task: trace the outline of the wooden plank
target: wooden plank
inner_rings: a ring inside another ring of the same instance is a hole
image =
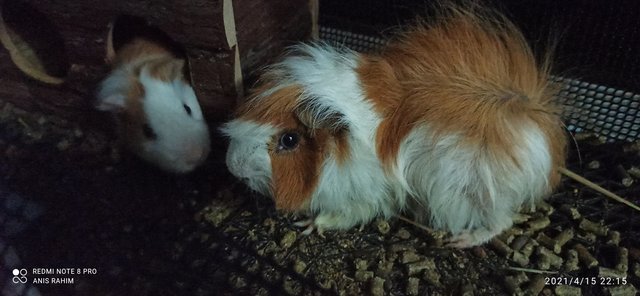
[[[69,65],[68,74],[63,84],[58,86],[48,85],[26,77],[12,64],[6,51],[0,48],[0,69],[3,74],[0,78],[0,99],[11,101],[27,110],[31,109],[59,114],[72,119],[84,117],[76,113],[91,113],[91,105],[97,84],[110,70],[105,63],[106,43],[109,23],[119,15],[135,15],[143,18],[182,45],[189,60],[190,71],[193,84],[206,116],[213,121],[224,120],[230,113],[237,100],[237,90],[234,82],[235,72],[235,49],[228,44],[223,17],[223,0],[137,0],[131,1],[121,0],[109,1],[87,0],[83,1],[21,0],[41,15],[21,23],[36,23],[48,21],[55,32],[63,41],[66,57],[60,55],[52,56],[55,51],[42,51],[41,59],[67,60]],[[255,69],[271,61],[282,52],[284,46],[308,37],[311,27],[308,0],[234,0],[236,36],[239,44],[240,61],[244,72],[251,73]],[[0,0],[0,5],[10,5],[17,3],[9,0]]]

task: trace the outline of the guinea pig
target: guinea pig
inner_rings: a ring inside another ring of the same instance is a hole
[[[98,90],[96,108],[100,110],[112,112],[116,118],[118,135],[121,143],[136,155],[166,171],[176,173],[185,173],[191,171],[204,162],[210,151],[209,131],[193,88],[184,76],[185,60],[177,57],[170,51],[158,43],[142,38],[136,38],[114,51],[112,59],[113,69],[101,83]]]
[[[422,23],[401,34],[379,54],[362,54],[343,48],[337,49],[322,43],[298,45],[280,62],[269,67],[249,99],[239,106],[233,119],[220,128],[230,141],[225,161],[230,172],[254,190],[273,198],[277,209],[310,215],[306,225],[316,229],[342,230],[367,223],[377,216],[389,218],[400,213],[410,213],[416,220],[430,223],[433,228],[451,232],[446,244],[451,247],[464,248],[484,243],[512,225],[514,215],[521,206],[530,206],[551,193],[561,179],[557,170],[565,161],[566,139],[557,107],[551,102],[555,90],[549,80],[549,59],[538,62],[520,31],[500,13],[475,10],[452,9],[444,11],[432,24]]]

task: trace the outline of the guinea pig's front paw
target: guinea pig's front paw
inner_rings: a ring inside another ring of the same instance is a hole
[[[456,235],[454,235],[444,241],[445,245],[445,247],[461,249],[468,248],[476,245],[475,240],[475,239],[472,232],[470,231],[464,231]]]
[[[294,226],[304,228],[306,229],[302,232],[302,235],[310,235],[315,229],[316,231],[316,227],[314,223],[314,219],[310,217],[310,219],[301,220],[294,223]],[[318,228],[318,232],[321,237],[322,235],[322,230]]]
[[[446,247],[461,249],[469,248],[471,247],[480,245],[488,241],[495,236],[501,232],[499,231],[494,231],[484,228],[479,228],[472,230],[466,230],[452,236],[444,241]]]
[[[304,235],[308,235],[312,233],[315,229],[319,235],[323,237],[324,230],[345,229],[350,228],[349,222],[338,215],[328,214],[320,214],[312,218],[300,221],[294,223],[295,226],[300,227],[307,227],[302,233]]]

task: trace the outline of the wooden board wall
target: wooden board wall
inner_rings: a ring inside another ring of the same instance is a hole
[[[310,0],[135,0],[131,1],[121,0],[110,1],[0,0],[3,15],[8,27],[16,26],[15,31],[28,33],[30,24],[39,24],[51,32],[47,35],[58,34],[65,50],[43,50],[41,59],[53,59],[68,63],[68,70],[64,83],[57,85],[43,83],[27,76],[14,65],[7,50],[0,48],[0,99],[9,101],[26,110],[37,110],[72,118],[91,116],[93,97],[97,83],[106,75],[108,68],[105,63],[105,45],[109,23],[119,15],[132,15],[144,18],[152,25],[162,30],[183,46],[188,57],[194,87],[208,118],[214,121],[220,120],[229,114],[238,99],[241,82],[236,80],[252,76],[253,72],[280,55],[285,47],[295,42],[309,38],[312,26]],[[16,2],[32,11],[21,19],[15,11]],[[52,46],[50,41],[46,46]]]

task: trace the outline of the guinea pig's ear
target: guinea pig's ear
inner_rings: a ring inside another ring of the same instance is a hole
[[[116,112],[125,109],[128,96],[137,97],[142,97],[144,94],[144,89],[138,79],[123,71],[116,71],[101,83],[97,95],[97,99],[95,103],[95,108],[102,111]]]
[[[101,111],[111,111],[109,112],[118,111],[124,109],[125,105],[125,96],[120,93],[115,93],[108,96],[104,97],[99,96],[95,105],[95,108]]]
[[[326,106],[324,106],[313,101],[304,101],[299,103],[295,110],[295,113],[299,121],[308,128],[312,130],[316,130],[320,129],[327,130],[332,134],[336,134],[343,131],[347,130],[348,126],[342,113]]]

